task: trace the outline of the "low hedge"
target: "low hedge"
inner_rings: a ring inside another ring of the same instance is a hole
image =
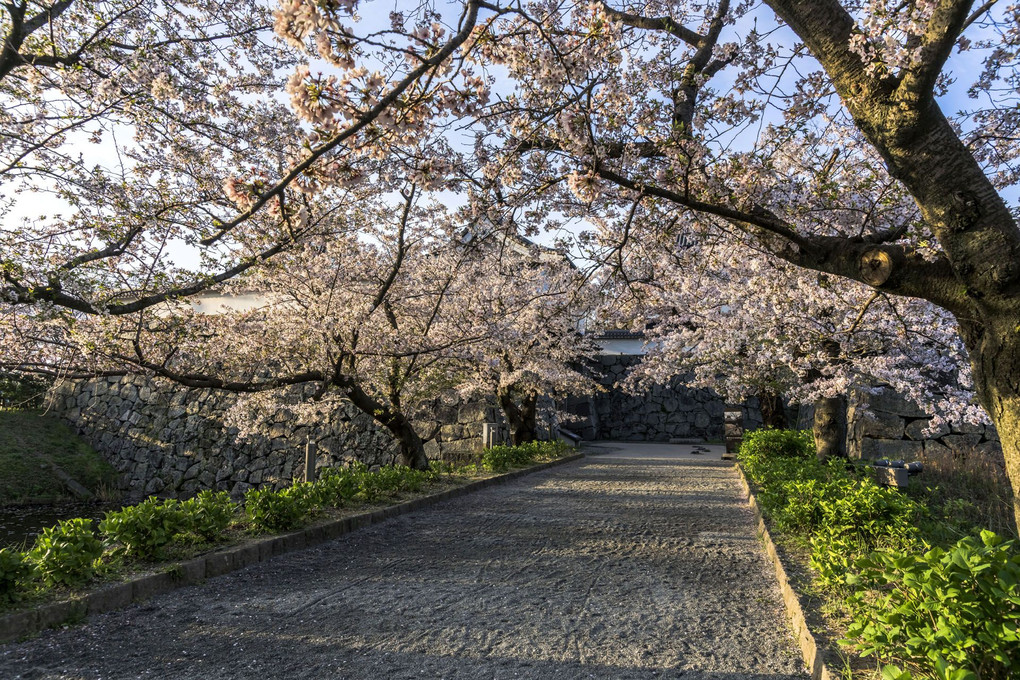
[[[544,457],[561,457],[570,449],[564,442],[558,441],[537,442],[537,441],[515,446],[497,446],[487,449],[483,454],[481,464],[484,469],[493,472],[502,472],[517,467],[522,467],[533,464],[537,459]]]
[[[933,518],[925,507],[897,490],[878,486],[867,468],[839,460],[820,462],[815,457],[809,434],[762,430],[746,434],[737,457],[748,478],[755,485],[760,508],[779,534],[810,549],[809,563],[823,592],[846,612],[847,638],[840,643],[885,664],[882,676],[888,680],[935,678],[939,680],[996,680],[1020,676],[1020,556],[1015,545],[987,531],[941,546],[948,534],[945,517]]]

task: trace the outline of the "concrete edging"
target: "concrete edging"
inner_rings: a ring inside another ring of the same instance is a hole
[[[209,578],[226,574],[286,553],[327,542],[362,528],[492,486],[502,484],[527,475],[583,458],[586,454],[578,453],[563,458],[480,480],[384,508],[314,525],[292,532],[273,536],[240,546],[234,546],[199,556],[188,561],[170,564],[167,570],[107,586],[75,599],[61,601],[0,617],[0,644],[70,622],[78,622],[90,615],[116,610],[178,588],[199,583]]]
[[[736,465],[743,492],[747,498],[757,524],[757,532],[764,545],[767,554],[774,566],[789,621],[792,626],[805,663],[810,672],[812,680],[838,680],[839,676],[830,671],[824,662],[825,648],[819,645],[807,624],[799,598],[790,583],[774,543],[765,524],[763,516],[742,469]]]

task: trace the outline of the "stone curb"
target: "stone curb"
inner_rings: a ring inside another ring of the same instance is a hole
[[[324,543],[373,524],[429,507],[492,486],[502,484],[527,475],[583,458],[586,454],[577,454],[473,482],[395,505],[312,526],[293,532],[274,536],[241,546],[235,546],[170,565],[168,570],[139,577],[94,591],[75,599],[57,602],[31,610],[18,612],[0,617],[0,644],[70,622],[79,622],[89,615],[116,610],[178,588],[199,583],[206,579],[236,571],[279,555]]]
[[[777,579],[786,609],[788,620],[792,626],[805,663],[811,674],[812,680],[838,680],[839,676],[830,671],[824,662],[825,648],[818,644],[807,624],[799,598],[790,583],[783,565],[766,526],[758,504],[742,469],[736,465],[743,492],[747,498],[757,524],[757,532],[774,567]]]

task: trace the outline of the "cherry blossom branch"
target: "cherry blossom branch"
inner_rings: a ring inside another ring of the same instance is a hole
[[[704,36],[677,23],[669,17],[649,17],[615,9],[603,1],[602,6],[607,15],[626,25],[647,30],[659,31],[667,33],[694,47],[698,47],[705,40]]]
[[[20,54],[20,50],[26,39],[38,29],[57,18],[73,4],[74,0],[59,0],[50,7],[42,9],[31,18],[25,19],[28,6],[27,1],[19,4],[5,4],[11,19],[11,26],[7,35],[3,37],[2,49],[0,49],[0,81],[17,67],[27,63],[30,57]]]
[[[802,248],[810,248],[812,244],[808,238],[799,234],[787,223],[770,214],[762,208],[757,207],[750,212],[746,212],[723,206],[694,199],[686,195],[653,185],[638,182],[600,165],[593,170],[597,175],[622,187],[651,196],[656,196],[695,211],[754,226],[782,237]]]
[[[410,72],[373,106],[358,117],[357,121],[310,151],[307,157],[297,164],[268,190],[259,194],[248,208],[227,223],[219,225],[215,233],[199,241],[204,245],[213,245],[235,227],[248,219],[275,197],[280,195],[298,178],[312,167],[320,158],[356,135],[394,105],[403,93],[424,76],[439,66],[470,38],[477,19],[479,4],[478,0],[468,0],[465,13],[460,19],[460,28],[446,45]]]
[[[5,269],[0,272],[8,285],[0,291],[11,304],[31,304],[44,301],[83,313],[96,315],[105,313],[115,316],[132,314],[166,301],[193,295],[234,277],[269,259],[293,245],[293,238],[277,243],[255,255],[245,258],[239,263],[214,275],[206,276],[190,285],[175,287],[162,292],[144,296],[127,303],[93,303],[63,291],[58,279],[53,275],[46,286],[30,286],[25,284],[10,271]]]
[[[941,0],[936,6],[925,32],[921,37],[920,49],[913,63],[904,73],[898,88],[897,98],[918,107],[926,106],[932,99],[934,85],[952,51],[958,37],[965,27],[974,0]]]
[[[252,381],[225,380],[205,373],[193,372],[178,372],[164,365],[150,361],[140,352],[140,347],[136,347],[138,354],[133,357],[121,354],[113,355],[118,359],[129,362],[155,374],[187,387],[214,389],[242,393],[255,393],[273,390],[288,386],[326,380],[325,375],[318,371],[312,370],[291,375],[277,377],[262,381],[250,380]]]
[[[961,30],[965,30],[984,14],[986,13],[998,3],[998,0],[987,0],[970,15]]]
[[[699,81],[699,76],[703,77],[705,82],[735,58],[735,52],[726,59],[710,61],[724,24],[724,20],[729,8],[729,0],[721,0],[713,17],[710,22],[708,31],[697,44],[695,53],[685,68],[681,80],[681,84],[678,93],[684,96],[679,102],[674,95],[674,123],[681,125],[686,137],[692,136],[695,107],[698,92],[703,83]]]

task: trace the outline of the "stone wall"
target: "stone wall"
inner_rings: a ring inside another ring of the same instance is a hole
[[[284,408],[275,414],[260,436],[239,439],[237,429],[223,425],[224,414],[236,400],[234,395],[213,390],[189,389],[139,376],[103,378],[66,385],[51,395],[50,408],[70,423],[121,473],[121,486],[131,499],[153,494],[184,498],[204,489],[226,490],[236,497],[254,486],[282,487],[303,476],[305,443],[310,439],[318,444],[318,467],[337,466],[355,460],[374,466],[397,462],[397,448],[391,435],[348,402],[339,408],[325,421],[306,425]],[[482,402],[436,406],[439,422],[423,423],[421,432],[437,431],[437,438],[426,445],[430,457],[456,461],[467,460],[481,452],[483,423],[495,421],[498,410]]]
[[[847,411],[848,434],[847,439],[848,453],[853,458],[875,459],[879,458],[913,460],[925,458],[940,458],[946,455],[965,457],[972,454],[1002,457],[1001,448],[995,426],[965,425],[942,426],[938,431],[925,435],[924,430],[928,427],[931,417],[913,404],[887,389],[875,394],[856,388],[848,394]]]
[[[598,358],[595,368],[599,382],[608,391],[591,396],[596,421],[594,427],[597,439],[664,441],[679,438],[698,438],[708,440],[721,440],[723,436],[723,421],[724,403],[721,397],[710,390],[689,388],[683,384],[682,378],[677,378],[664,385],[656,385],[644,393],[632,394],[613,387],[632,367],[641,361],[641,357],[632,355],[603,355]]]

